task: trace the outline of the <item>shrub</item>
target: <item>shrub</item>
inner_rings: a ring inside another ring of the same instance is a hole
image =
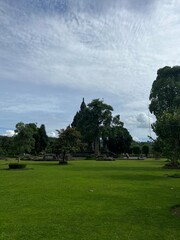
[[[9,169],[22,169],[26,168],[26,164],[20,163],[10,163],[9,165]]]
[[[96,159],[96,156],[92,154],[93,155],[90,155],[86,156],[85,160],[92,160]]]
[[[168,169],[173,169],[180,168],[180,163],[178,162],[177,161],[177,166],[173,164],[173,163],[168,161],[168,163],[166,163],[163,167],[163,168]]]
[[[97,156],[96,161],[114,161],[115,159],[111,157],[107,157],[104,153],[104,155],[101,155]]]

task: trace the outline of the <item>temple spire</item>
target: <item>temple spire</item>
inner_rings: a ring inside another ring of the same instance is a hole
[[[84,96],[82,102],[80,106],[80,110],[83,111],[85,110],[86,106],[84,99]]]

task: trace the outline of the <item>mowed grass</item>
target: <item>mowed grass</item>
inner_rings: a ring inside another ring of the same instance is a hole
[[[162,169],[163,161],[148,160],[140,161],[129,160],[123,161],[122,160],[111,162],[89,161],[72,161],[66,166],[57,165],[57,162],[27,162],[29,168],[34,168],[31,170],[4,170],[7,166],[7,162],[0,162],[0,240],[47,240],[109,240],[113,239],[128,240],[180,240],[180,218],[171,214],[171,207],[180,203],[180,178],[175,178],[167,177],[168,174],[179,174],[179,170],[168,170]]]

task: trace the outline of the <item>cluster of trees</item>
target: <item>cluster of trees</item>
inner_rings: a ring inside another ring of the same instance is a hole
[[[133,141],[131,145],[130,151],[129,152],[130,154],[141,155],[141,154],[146,156],[147,158],[148,156],[152,151],[152,146],[151,142],[142,142],[136,143],[138,142]]]
[[[87,149],[93,150],[96,155],[99,155],[101,151],[109,151],[118,154],[128,152],[131,144],[132,138],[128,131],[124,126],[123,122],[120,119],[120,115],[113,116],[112,114],[113,110],[112,106],[109,105],[103,102],[103,100],[95,99],[90,103],[86,106],[84,98],[80,108],[80,111],[76,113],[72,122],[71,126],[80,132],[82,137],[82,141]]]
[[[73,131],[77,131],[79,134],[76,139],[75,144],[67,147],[68,151],[73,148],[77,150],[79,148],[84,148],[94,150],[95,154],[99,155],[101,151],[111,151],[115,153],[121,153],[130,152],[130,147],[132,139],[128,131],[124,126],[123,122],[120,121],[120,115],[114,116],[112,115],[113,107],[96,98],[86,106],[84,99],[79,110],[76,114],[71,125],[65,130],[59,132],[59,142],[57,142],[57,147],[59,143],[59,150],[62,150],[62,137],[66,138],[66,132]],[[177,167],[180,154],[180,69],[179,65],[174,67],[165,67],[158,70],[156,79],[153,83],[150,95],[150,102],[149,109],[156,117],[156,122],[151,126],[158,137],[154,140],[153,149],[154,152],[162,152],[170,159],[172,166]],[[149,151],[149,146],[143,146],[141,150],[138,146],[134,146],[132,152],[138,154],[143,153],[148,155]],[[79,142],[80,137],[83,144],[80,146]]]
[[[12,138],[3,136],[0,139],[0,154],[3,155],[20,155],[26,153],[28,153],[36,155],[46,150],[46,148],[48,144],[48,137],[46,133],[45,126],[43,123],[39,128],[35,123],[30,123],[26,124],[22,122],[20,122],[16,124],[15,134]]]
[[[152,126],[153,129],[157,136],[157,138],[154,142],[154,148],[158,153],[158,151],[164,153],[168,157],[171,162],[171,166],[178,167],[178,161],[180,157],[180,69],[179,65],[174,67],[165,67],[158,70],[156,79],[153,83],[150,95],[150,100],[151,102],[149,106],[150,112],[156,116],[156,122]]]
[[[98,156],[103,152],[110,152],[117,154],[129,152],[130,147],[132,140],[131,136],[118,115],[114,116],[112,114],[113,108],[109,105],[98,99],[94,99],[90,104],[86,105],[83,98],[83,101],[80,107],[80,111],[75,114],[72,124],[65,129],[57,130],[58,138],[48,138],[44,124],[39,127],[34,123],[29,123],[27,124],[20,122],[16,124],[15,134],[13,138],[1,137],[0,144],[1,153],[8,154],[15,154],[22,155],[23,153],[27,153],[37,155],[43,152],[48,152],[55,153],[62,156],[63,161],[65,161],[66,154],[69,153],[78,151],[83,152],[91,152]]]
[[[62,154],[64,160],[67,153],[76,151],[87,152],[94,152],[96,156],[104,152],[111,152],[117,154],[126,153],[143,154],[148,155],[149,151],[149,146],[144,146],[140,149],[139,145],[131,147],[132,138],[128,131],[124,126],[124,124],[120,119],[120,115],[112,116],[113,108],[102,100],[98,99],[94,99],[90,103],[86,105],[83,99],[79,110],[74,117],[73,122],[65,129],[57,130],[58,134],[58,138],[48,138],[45,128],[43,124],[38,128],[36,124],[32,123],[25,124],[21,122],[16,125],[15,134],[13,138],[4,137],[0,136],[0,155],[20,154],[25,153],[38,154],[44,151],[58,154]],[[150,102],[149,109],[156,117],[156,121],[152,126],[153,129],[157,136],[152,148],[155,153],[162,153],[170,159],[172,166],[177,167],[180,156],[180,69],[179,65],[174,67],[165,67],[158,70],[156,79],[153,83],[150,95]]]
[[[120,121],[120,115],[112,116],[113,107],[103,102],[103,100],[95,99],[90,103],[86,105],[83,98],[80,108],[80,112],[79,110],[74,117],[73,121],[70,126],[67,127],[67,129],[58,131],[59,138],[56,140],[54,152],[63,154],[63,161],[65,158],[66,153],[74,151],[89,152],[93,152],[97,156],[104,152],[106,153],[111,152],[115,154],[123,153],[129,151],[132,139],[132,138],[128,131],[124,126],[123,122]]]

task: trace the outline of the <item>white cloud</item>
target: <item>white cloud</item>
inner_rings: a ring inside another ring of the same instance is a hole
[[[138,125],[139,128],[149,128],[150,126],[150,120],[148,116],[144,113],[139,113],[141,114],[138,114],[136,118]]]
[[[93,91],[93,88],[103,89],[104,91],[118,94],[131,94],[138,96],[146,92],[158,67],[161,66],[162,58],[162,54],[164,56],[163,61],[174,62],[175,57],[179,56],[176,51],[172,54],[168,47],[169,45],[177,46],[177,38],[173,37],[167,39],[165,35],[169,33],[171,26],[177,22],[178,14],[167,21],[164,16],[167,12],[166,5],[162,5],[161,13],[159,16],[161,20],[152,14],[150,18],[146,18],[136,12],[132,12],[127,9],[112,9],[104,15],[96,16],[81,11],[73,13],[78,22],[70,18],[69,21],[61,16],[55,15],[32,15],[28,21],[25,17],[23,22],[15,22],[10,15],[4,19],[4,26],[6,30],[1,38],[1,42],[5,49],[3,50],[6,66],[2,62],[3,66],[2,73],[5,79],[9,79],[29,82],[52,84],[70,86],[74,88],[89,88]],[[171,30],[172,36],[179,36],[178,30]],[[162,21],[162,17],[167,22],[166,26]],[[147,79],[142,86],[141,82],[143,79]],[[175,28],[178,27],[176,23]],[[7,48],[9,49],[7,54]]]
[[[49,137],[55,137],[53,138],[57,137],[57,133],[55,132],[51,132],[47,134]]]
[[[45,96],[40,90],[37,94],[30,93],[31,89],[26,88],[24,93],[20,97],[18,88],[4,99],[0,95],[1,111],[19,114],[35,112],[51,114],[63,114],[63,122],[71,119],[72,113],[67,107],[67,98],[73,102],[78,99],[80,92],[88,94],[88,98],[102,97],[116,103],[114,107],[125,120],[126,125],[130,129],[133,125],[137,127],[140,135],[144,134],[143,129],[148,128],[147,117],[144,113],[147,109],[147,103],[152,83],[156,76],[157,69],[166,65],[177,65],[180,61],[180,47],[179,43],[180,35],[179,29],[180,21],[180,4],[178,0],[169,1],[165,0],[150,1],[126,1],[122,0],[102,1],[95,0],[43,1],[34,0],[30,1],[8,1],[2,0],[0,4],[0,81],[2,90],[4,82],[14,85],[42,86],[47,89],[53,86],[61,92],[68,89],[72,89],[73,95],[53,96],[53,91]],[[55,127],[51,126],[52,131],[58,124],[58,119]],[[44,114],[41,121],[44,122]],[[55,125],[55,120],[51,121]]]
[[[142,113],[138,113],[137,115],[131,115],[127,117],[126,122],[128,125],[132,125],[137,127],[140,128],[149,128],[152,123],[154,122],[154,118],[153,118],[151,114],[151,116],[145,113],[146,112],[140,112]]]
[[[137,137],[133,137],[133,140],[137,142],[141,142],[141,140]]]
[[[11,137],[15,135],[15,134],[14,130],[6,130],[6,132],[2,135],[4,136]]]

